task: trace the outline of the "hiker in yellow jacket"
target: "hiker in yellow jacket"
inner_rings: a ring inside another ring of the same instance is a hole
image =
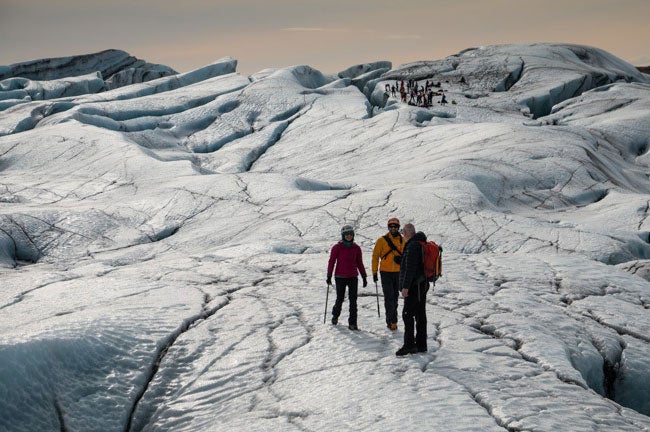
[[[399,219],[393,217],[388,220],[388,233],[377,239],[373,252],[372,259],[372,268],[373,280],[376,284],[378,280],[377,272],[380,272],[382,288],[384,296],[385,312],[387,327],[391,330],[397,330],[398,315],[397,313],[399,289],[399,277],[401,257],[405,242],[399,231],[400,225]]]

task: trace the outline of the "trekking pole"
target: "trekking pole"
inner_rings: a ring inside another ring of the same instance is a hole
[[[326,299],[325,309],[324,314],[324,320],[323,322],[325,325],[326,321],[327,310],[328,304],[329,290],[330,284],[327,284]]]
[[[376,290],[377,308],[378,313],[378,317],[380,317],[380,309],[378,295],[378,287],[377,282],[375,282]]]

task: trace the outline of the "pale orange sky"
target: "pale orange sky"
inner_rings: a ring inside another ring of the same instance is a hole
[[[121,49],[149,62],[166,64],[180,72],[192,70],[228,55],[239,60],[238,71],[247,75],[265,68],[306,64],[328,73],[337,72],[355,64],[378,60],[390,60],[394,66],[411,61],[440,59],[469,47],[494,44],[528,42],[563,42],[589,45],[601,48],[635,65],[650,65],[650,0],[371,0],[109,0],[0,0],[0,65],[43,58],[85,54],[111,48]]]

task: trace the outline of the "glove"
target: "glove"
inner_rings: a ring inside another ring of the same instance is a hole
[[[401,265],[402,257],[402,256],[397,255],[393,257],[395,263],[399,265]]]
[[[326,281],[327,285],[331,285],[331,281],[332,283],[331,279],[332,275],[330,274],[328,274],[327,277]]]
[[[373,282],[377,283],[378,281],[378,277],[376,273],[374,273],[373,276]]]
[[[363,285],[364,288],[367,287],[367,279],[364,275],[363,277],[362,275]]]

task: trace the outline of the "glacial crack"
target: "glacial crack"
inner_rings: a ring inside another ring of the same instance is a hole
[[[55,397],[53,402],[57,417],[59,424],[59,428],[60,432],[67,432],[68,429],[67,429],[65,421],[64,413],[60,403],[57,397]]]
[[[171,334],[167,340],[158,350],[148,372],[143,385],[135,397],[132,405],[128,412],[127,421],[124,428],[124,432],[131,432],[133,429],[133,425],[140,401],[141,401],[148,389],[157,373],[163,359],[169,350],[180,336],[191,328],[197,322],[208,318],[224,307],[231,301],[227,298],[225,301],[210,309],[206,309],[205,304],[201,313],[184,321],[178,329]],[[204,301],[208,301],[209,297],[204,297]],[[146,425],[146,421],[143,423]]]

